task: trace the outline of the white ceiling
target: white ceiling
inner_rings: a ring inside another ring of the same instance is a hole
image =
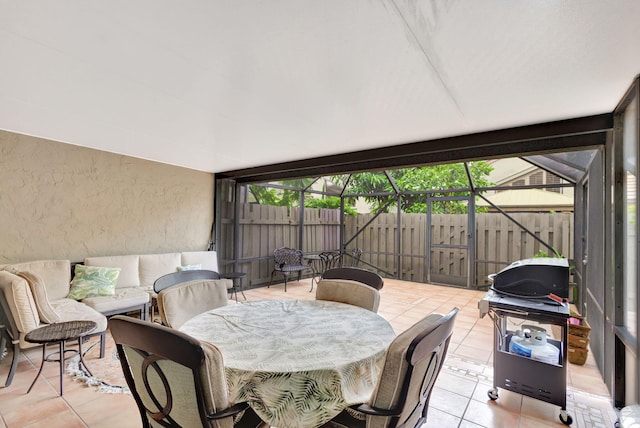
[[[0,125],[2,129],[206,171],[215,172],[588,115],[611,112],[640,69],[640,1],[634,0],[268,0],[84,0],[28,1],[0,0]]]

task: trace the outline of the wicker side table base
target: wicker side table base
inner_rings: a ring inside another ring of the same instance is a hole
[[[91,371],[85,364],[82,353],[82,339],[97,328],[97,324],[92,321],[72,321],[50,324],[33,330],[25,335],[25,341],[32,343],[42,344],[42,360],[41,365],[35,378],[27,391],[29,393],[40,376],[44,366],[45,362],[59,362],[60,376],[59,384],[60,388],[60,395],[63,396],[64,361],[72,356],[67,357],[66,353],[78,354],[80,359],[80,363],[92,375]],[[71,349],[65,350],[65,342],[69,340],[78,340],[78,350]],[[58,344],[59,350],[46,355],[46,348],[48,344]],[[53,357],[58,354],[58,358]]]

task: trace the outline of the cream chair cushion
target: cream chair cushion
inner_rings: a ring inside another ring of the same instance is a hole
[[[227,289],[231,285],[231,280],[225,279],[217,280],[195,280],[172,286],[161,291],[158,295],[158,310],[164,324],[170,327],[177,329],[187,321],[196,315],[221,306],[226,306],[228,302]]]
[[[101,313],[82,303],[72,299],[61,299],[51,302],[51,305],[56,312],[60,317],[60,321],[87,320],[96,322],[97,326],[95,330],[91,334],[105,331],[107,327],[107,318]]]
[[[216,412],[229,406],[228,393],[225,373],[223,359],[222,355],[218,348],[213,345],[206,342],[200,342],[205,354],[205,360],[201,374],[200,373],[202,383],[206,390],[212,392],[209,394],[203,394],[207,408],[211,413]]]
[[[5,270],[14,273],[27,271],[39,276],[46,285],[48,297],[49,301],[54,301],[58,299],[66,298],[69,292],[71,279],[71,265],[69,260],[39,260],[12,264],[5,267]]]
[[[0,292],[4,293],[5,297],[15,321],[18,330],[22,336],[28,332],[40,326],[40,320],[35,302],[26,279],[6,271],[0,271]]]
[[[323,300],[339,302],[361,307],[377,313],[379,307],[380,299],[380,294],[378,290],[360,282],[350,280],[334,279],[323,280],[318,283],[316,294],[316,300]]]
[[[49,301],[46,287],[43,280],[39,275],[26,271],[24,272],[19,272],[17,275],[25,279],[29,285],[33,296],[40,319],[42,321],[49,324],[60,322],[60,318],[59,316],[52,307]]]
[[[411,343],[421,332],[433,329],[443,316],[439,314],[431,314],[418,322],[394,339],[388,348],[381,376],[372,395],[372,407],[383,409],[395,409],[399,403],[402,384],[401,380],[405,378],[409,365],[406,358],[407,351]],[[406,401],[416,403],[420,401],[419,397],[420,391],[423,385],[421,373],[427,372],[426,379],[430,379],[434,373],[436,360],[427,358],[414,368],[414,373],[421,378],[411,382],[407,396]],[[388,418],[378,417],[372,419],[367,426],[376,427],[386,427],[388,423]],[[399,419],[404,421],[413,409],[408,407]],[[420,415],[416,414],[416,421],[407,421],[406,426],[414,426]],[[431,363],[433,367],[422,367]]]
[[[115,289],[114,295],[110,296],[102,296],[88,297],[81,300],[82,303],[102,313],[106,313],[123,308],[133,308],[150,302],[150,296],[146,291],[139,289],[139,287],[124,287]]]

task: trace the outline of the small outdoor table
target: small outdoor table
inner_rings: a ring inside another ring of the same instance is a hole
[[[39,370],[27,393],[29,393],[42,372],[45,362],[52,361],[58,361],[60,370],[60,395],[63,396],[64,361],[78,353],[80,360],[79,364],[82,364],[90,375],[93,376],[91,372],[84,362],[82,351],[82,338],[93,332],[97,328],[97,324],[93,321],[77,320],[50,324],[33,330],[25,335],[25,341],[38,344],[42,344],[42,362]],[[78,340],[78,350],[71,349],[65,350],[65,342],[69,340]],[[59,344],[59,350],[51,353],[47,356],[46,351],[47,344]],[[66,352],[74,352],[69,357],[65,357]],[[58,354],[58,358],[53,357]]]
[[[228,273],[220,273],[221,277],[227,279],[231,279],[233,282],[233,291],[235,295],[236,304],[238,301],[238,297],[237,292],[239,287],[242,296],[246,302],[246,297],[244,294],[242,286],[241,279],[248,275],[244,272],[230,272]],[[238,282],[235,281],[238,280]]]
[[[316,254],[308,254],[303,256],[304,259],[307,260],[307,264],[312,268],[311,287],[309,292],[313,291],[314,282],[318,283],[318,279],[315,278],[317,277],[321,278],[323,270],[320,265],[322,262],[320,255]]]

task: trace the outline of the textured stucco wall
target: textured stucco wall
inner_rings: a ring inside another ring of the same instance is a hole
[[[32,137],[0,130],[0,263],[42,259],[67,259],[80,262],[87,256],[132,254],[198,250],[207,249],[213,215],[214,178],[212,174]]]

